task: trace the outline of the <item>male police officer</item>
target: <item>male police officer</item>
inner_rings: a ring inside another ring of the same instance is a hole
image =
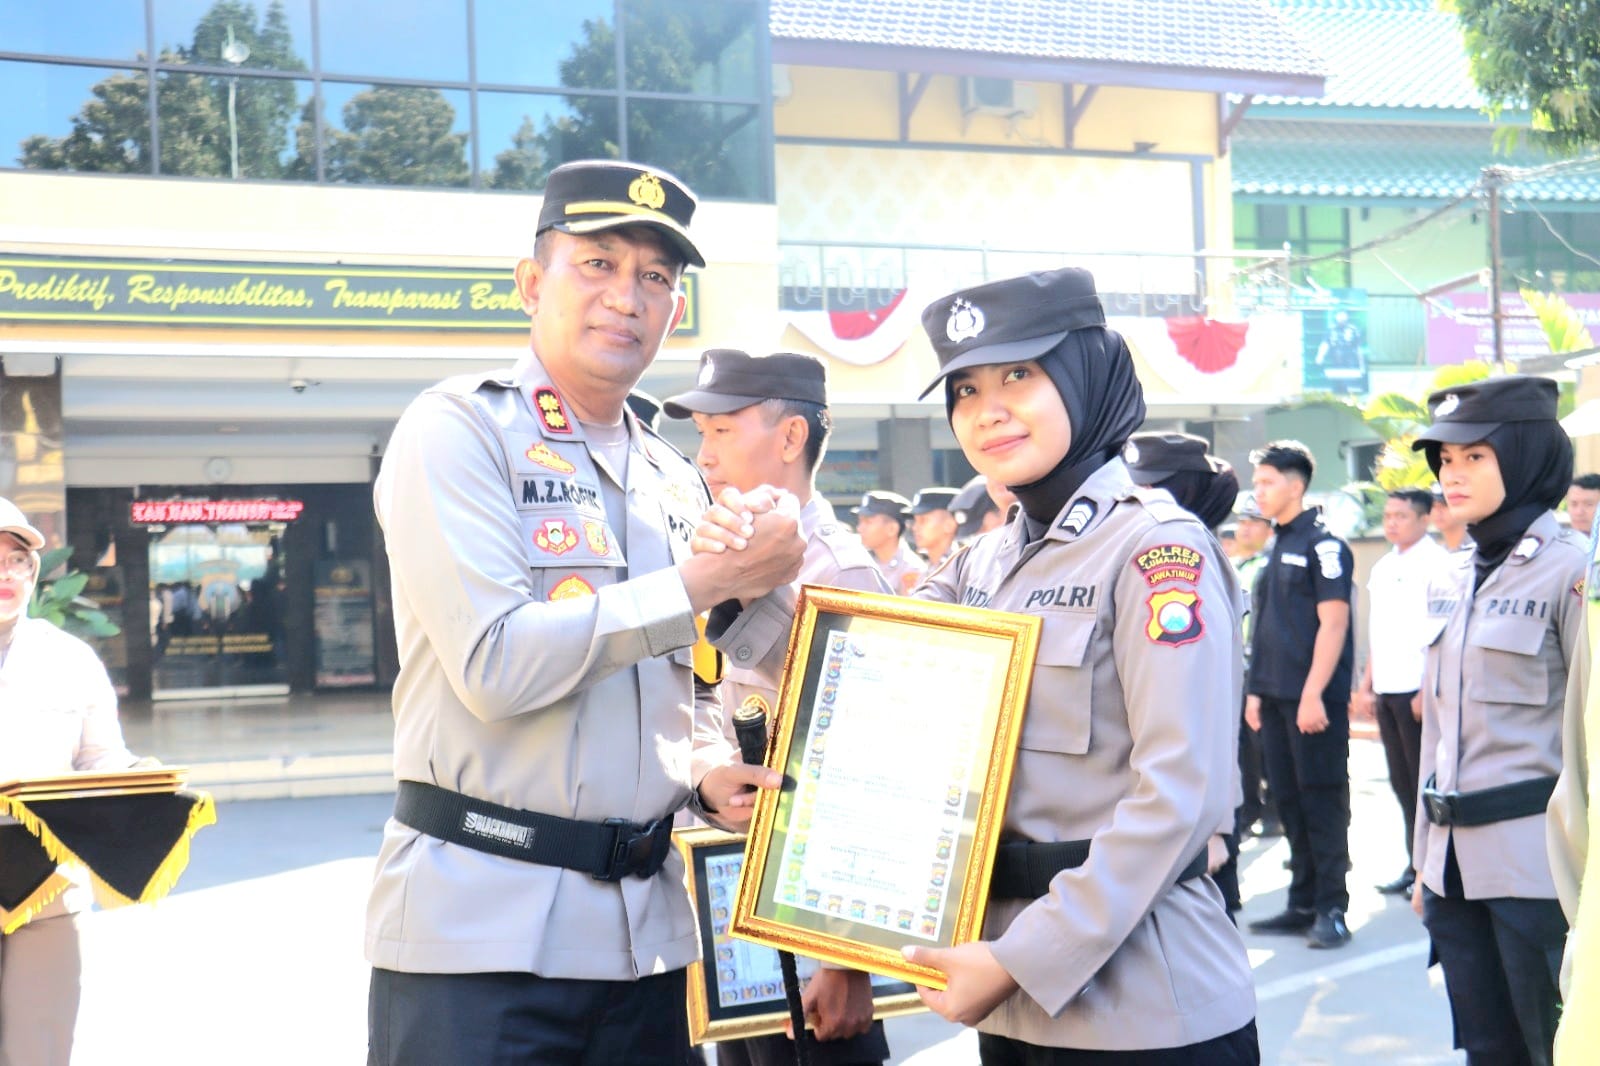
[[[1348,943],[1346,874],[1349,866],[1348,710],[1353,659],[1351,618],[1353,556],[1347,544],[1324,526],[1319,509],[1304,507],[1304,496],[1315,466],[1308,448],[1296,441],[1277,441],[1253,453],[1255,499],[1262,513],[1276,524],[1276,539],[1269,563],[1256,580],[1246,722],[1260,732],[1268,779],[1289,841],[1292,877],[1285,911],[1249,925],[1256,932],[1305,933],[1309,947],[1336,948]]]
[[[911,502],[899,494],[883,490],[876,490],[864,494],[860,505],[850,510],[856,518],[858,537],[892,591],[902,592],[902,582],[906,575],[921,572],[921,562],[906,543],[904,536],[906,524],[909,520]]]
[[[451,379],[423,393],[401,417],[376,483],[375,500],[390,559],[401,668],[394,690],[397,810],[386,828],[368,909],[366,953],[374,967],[369,1012],[370,1064],[472,1066],[494,1062],[679,1064],[688,1053],[684,969],[698,953],[696,925],[669,835],[673,812],[688,803],[733,827],[748,820],[753,800],[745,785],[777,786],[779,774],[739,764],[718,731],[695,737],[694,716],[715,709],[714,688],[695,679],[696,614],[730,597],[753,597],[794,579],[804,550],[792,507],[755,517],[741,567],[689,552],[689,538],[709,499],[693,464],[625,413],[625,399],[682,312],[681,271],[705,262],[686,232],[696,201],[673,176],[631,163],[583,162],[558,167],[549,177],[533,255],[516,266],[517,287],[532,322],[530,355],[509,371]]]
[[[980,534],[998,527],[1004,523],[1006,516],[990,492],[987,479],[982,475],[974,475],[961,489],[951,504],[951,512],[957,523],[957,544],[966,544]]]
[[[810,356],[783,352],[759,358],[737,350],[717,349],[704,353],[695,389],[667,399],[663,411],[671,418],[693,418],[701,442],[696,458],[714,497],[730,486],[744,494],[764,485],[786,490],[800,502],[801,533],[806,537],[805,557],[797,582],[883,593],[891,591],[861,544],[837,521],[829,501],[815,491],[814,477],[830,429],[824,364]],[[822,967],[809,978],[802,1000],[819,1042],[811,1047],[810,1061],[816,1064],[878,1064],[889,1056],[881,1022],[874,1024],[871,979],[866,973]],[[777,705],[777,691],[753,670],[731,663],[721,689],[729,722],[734,708],[760,709],[770,720]],[[719,1044],[717,1061],[725,1065],[776,1066],[794,1061],[794,1047],[783,1035]]]
[[[949,487],[931,487],[920,490],[913,499],[910,507],[913,535],[917,549],[926,560],[925,569],[913,578],[903,579],[901,592],[909,592],[925,575],[935,572],[956,548],[958,523],[950,509],[959,490]]]

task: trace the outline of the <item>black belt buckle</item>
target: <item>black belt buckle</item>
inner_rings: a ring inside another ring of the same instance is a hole
[[[1456,793],[1444,793],[1431,789],[1424,789],[1424,799],[1430,821],[1437,825],[1444,826],[1453,825],[1457,817]]]
[[[607,827],[615,830],[615,840],[609,851],[609,862],[604,869],[595,871],[593,875],[600,881],[615,882],[630,874],[643,879],[653,877],[664,864],[670,844],[670,831],[671,817],[667,816],[642,826],[621,818],[606,819],[603,824]]]

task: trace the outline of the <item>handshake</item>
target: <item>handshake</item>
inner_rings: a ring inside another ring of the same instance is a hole
[[[784,490],[762,485],[744,494],[730,486],[723,489],[698,524],[691,540],[692,557],[680,567],[694,609],[699,613],[731,598],[745,604],[797,579],[806,546],[799,527],[800,503],[794,495]]]

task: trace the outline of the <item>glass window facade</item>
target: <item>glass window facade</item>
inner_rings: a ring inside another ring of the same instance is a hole
[[[11,105],[0,117],[0,167],[241,179],[538,191],[551,168],[576,158],[632,158],[671,170],[704,197],[769,202],[773,199],[767,0],[256,0],[0,0],[0,90]]]
[[[1341,206],[1318,204],[1296,205],[1256,204],[1238,206],[1235,211],[1235,243],[1238,248],[1279,249],[1287,244],[1294,255],[1313,257],[1349,247],[1349,210]],[[1295,268],[1294,282],[1304,284],[1309,278],[1326,288],[1346,288],[1350,287],[1351,267],[1347,259],[1335,258]]]

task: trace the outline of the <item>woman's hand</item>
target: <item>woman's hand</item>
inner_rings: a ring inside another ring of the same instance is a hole
[[[948,1020],[971,1027],[981,1021],[1019,988],[1018,984],[1000,964],[987,943],[979,941],[944,949],[910,946],[903,948],[903,953],[909,961],[943,971],[948,977],[947,989],[940,991],[918,985],[918,992],[926,1006]]]

